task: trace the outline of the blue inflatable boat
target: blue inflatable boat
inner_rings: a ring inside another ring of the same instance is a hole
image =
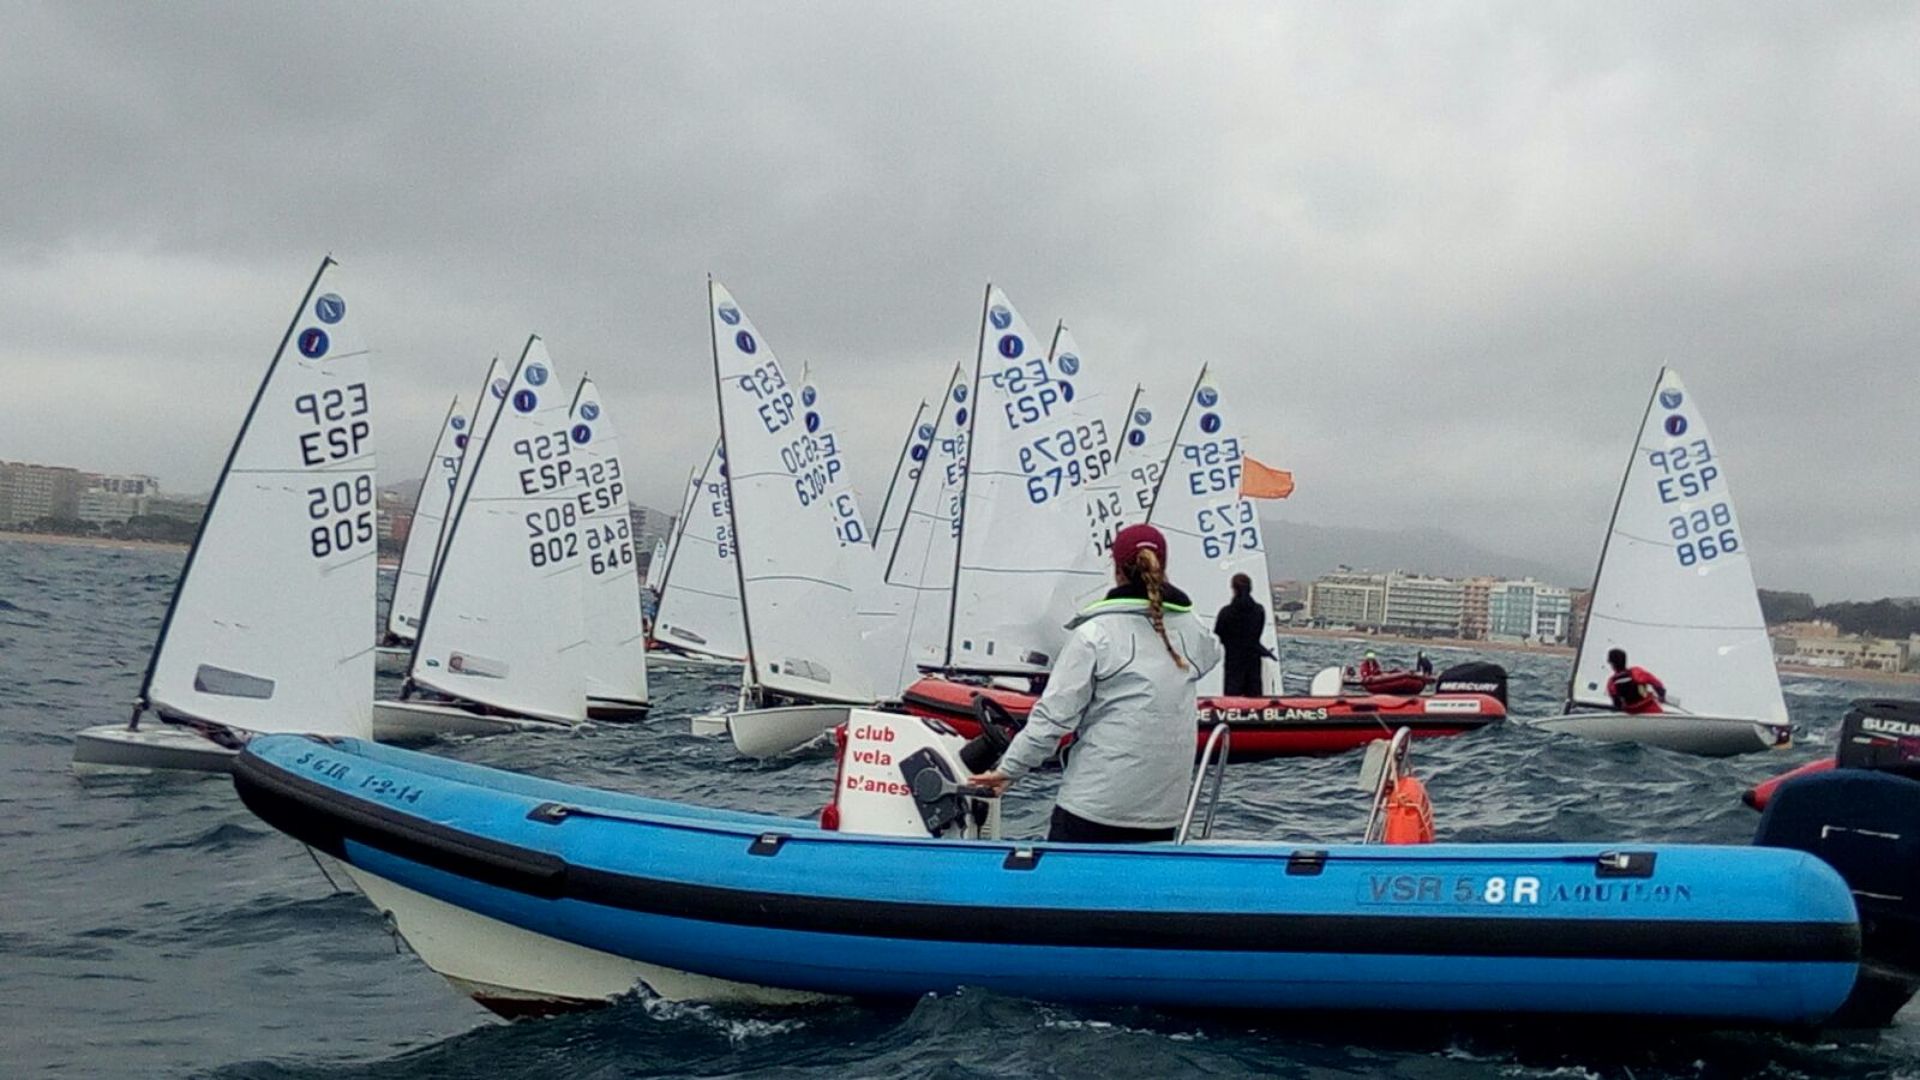
[[[275,827],[339,860],[424,959],[481,1002],[509,1016],[606,1001],[642,985],[666,997],[793,1002],[819,996],[904,997],[970,986],[1044,1000],[1283,1010],[1390,1010],[1650,1015],[1731,1023],[1806,1024],[1824,1021],[1847,999],[1861,961],[1861,929],[1847,884],[1806,852],[1774,848],[1558,844],[1299,847],[1248,842],[1103,846],[854,835],[787,818],[694,807],[532,778],[362,741],[275,736],[255,739],[238,758],[233,777],[246,806]]]

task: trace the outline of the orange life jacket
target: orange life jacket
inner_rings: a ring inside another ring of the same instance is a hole
[[[1434,839],[1434,824],[1431,803],[1422,783],[1415,776],[1407,775],[1395,781],[1385,806],[1385,824],[1382,838],[1385,844],[1410,844],[1431,843]]]

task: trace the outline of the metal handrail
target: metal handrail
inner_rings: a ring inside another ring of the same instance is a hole
[[[1199,835],[1202,840],[1210,837],[1220,795],[1224,786],[1225,771],[1230,752],[1231,730],[1228,724],[1220,723],[1215,725],[1203,749],[1200,762],[1175,842],[1181,844],[1188,843],[1193,820],[1203,789],[1210,774],[1214,781],[1211,795]]]
[[[1379,843],[1384,833],[1384,811],[1389,794],[1398,780],[1409,772],[1411,730],[1402,726],[1395,731],[1390,741],[1387,758],[1376,786],[1373,802],[1362,843],[1370,844]]]

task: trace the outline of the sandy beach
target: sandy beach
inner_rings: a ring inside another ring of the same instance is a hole
[[[190,545],[173,542],[35,533],[23,533],[0,530],[0,542],[101,548],[127,550],[143,549],[185,552]]]

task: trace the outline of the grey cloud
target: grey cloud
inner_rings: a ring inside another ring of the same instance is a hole
[[[20,375],[0,429],[0,455],[159,472],[174,487],[204,486],[314,259],[333,250],[353,277],[383,369],[386,475],[416,470],[448,392],[470,392],[487,358],[541,331],[565,371],[595,373],[648,471],[639,495],[665,507],[714,430],[701,297],[706,272],[729,284],[790,367],[809,362],[836,408],[866,487],[882,486],[908,412],[972,348],[981,282],[1000,280],[1036,327],[1067,317],[1089,357],[1143,381],[1170,406],[1205,360],[1255,419],[1255,453],[1300,475],[1289,517],[1342,524],[1420,523],[1557,565],[1590,561],[1654,370],[1673,363],[1704,402],[1730,462],[1763,583],[1833,594],[1920,593],[1911,418],[1920,407],[1913,192],[1920,189],[1920,16],[1908,5],[1315,6],[1059,5],[367,5],[23,5],[0,46],[0,181],[12,195],[0,244],[0,367]]]

